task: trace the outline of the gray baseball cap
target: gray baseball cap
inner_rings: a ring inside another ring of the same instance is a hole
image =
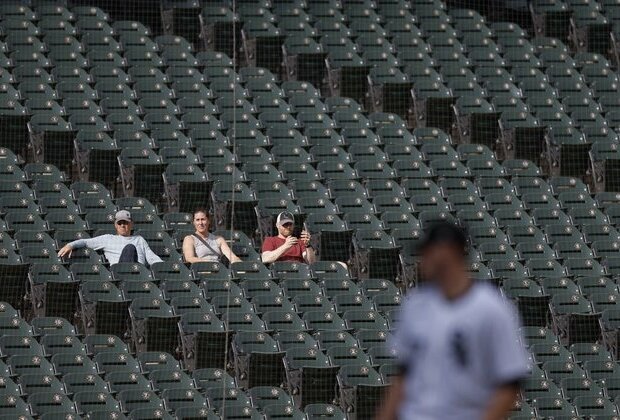
[[[121,210],[115,213],[115,223],[119,221],[125,221],[130,222],[132,221],[130,212],[126,210]]]

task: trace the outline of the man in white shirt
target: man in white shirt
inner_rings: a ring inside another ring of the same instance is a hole
[[[501,297],[493,286],[475,281],[469,276],[467,258],[467,237],[465,231],[453,225],[442,223],[432,227],[420,248],[422,277],[426,281],[408,295],[401,309],[401,322],[395,333],[391,344],[396,350],[402,373],[394,378],[376,418],[384,420],[498,420],[506,418],[518,398],[519,383],[528,376],[529,371],[526,352],[520,339],[518,316],[513,307]]]
[[[93,238],[81,239],[71,242],[59,250],[58,256],[62,257],[66,256],[70,257],[73,250],[86,247],[96,250],[103,250],[107,261],[112,265],[122,262],[134,262],[151,265],[157,262],[162,262],[161,258],[152,251],[145,239],[141,236],[135,236],[131,234],[133,225],[130,212],[126,210],[120,210],[115,215],[115,228],[117,235],[107,234],[98,236]]]

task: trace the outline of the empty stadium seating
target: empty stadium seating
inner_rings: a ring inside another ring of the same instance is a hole
[[[620,253],[620,42],[620,3],[613,0],[535,0],[514,16],[520,24],[439,0],[164,0],[149,2],[142,0],[5,0],[0,7],[0,418],[368,419],[397,369],[387,339],[399,321],[398,308],[407,290],[418,283],[416,244],[435,219],[464,224],[470,229],[472,275],[496,285],[521,311],[524,341],[532,355],[532,369],[512,418],[614,418],[620,414]],[[96,251],[83,250],[61,260],[56,251],[68,241],[111,232],[114,211],[131,210],[136,229],[164,261],[147,268],[133,264],[110,265]],[[274,215],[286,209],[311,231],[319,262],[261,264],[259,247],[264,236],[273,234]],[[192,208],[207,206],[214,215],[214,229],[227,240],[243,262],[184,264],[180,244],[191,230]]]

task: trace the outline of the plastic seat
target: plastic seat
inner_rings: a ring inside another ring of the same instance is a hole
[[[304,313],[308,311],[334,311],[334,306],[328,298],[322,295],[323,291],[313,282],[305,282],[295,287],[295,293],[292,294],[292,299],[298,311]],[[308,287],[311,283],[313,287]],[[314,290],[314,292],[310,291]]]
[[[86,355],[86,348],[77,337],[69,335],[59,334],[47,334],[39,340],[44,349],[46,354],[52,356],[60,353],[65,354]]]
[[[211,388],[219,389],[226,388],[236,388],[236,380],[225,371],[218,368],[206,368],[202,369],[196,369],[193,373],[193,377],[194,379],[201,389],[207,390]]]
[[[618,411],[616,405],[606,398],[594,395],[590,395],[586,396],[579,396],[574,399],[575,406],[577,407],[577,411],[580,415],[591,416],[610,416],[617,415]]]
[[[48,212],[46,216],[46,221],[50,229],[57,230],[63,230],[84,231],[88,229],[88,223],[80,217],[65,210],[54,210]]]
[[[528,346],[536,344],[559,344],[559,339],[549,328],[531,326],[529,327],[522,327],[521,332]]]
[[[580,367],[573,364],[573,358],[571,353],[564,347],[560,345],[539,343],[532,345],[530,349],[533,354],[535,360],[539,363],[548,363],[555,362],[553,363],[558,363],[558,367],[562,369],[560,373],[570,370],[570,374],[573,375],[573,369],[577,369],[581,372],[583,372]],[[545,369],[549,375],[550,370]],[[556,377],[552,375],[552,379],[556,379]]]
[[[593,259],[589,258],[575,258],[564,261],[569,274],[575,276],[602,276],[607,274],[605,268],[597,261]]]
[[[538,278],[553,277],[560,278],[566,276],[567,272],[566,268],[554,260],[548,260],[535,258],[533,259],[529,259],[526,264],[526,267],[531,275]]]
[[[293,400],[288,394],[280,389],[267,386],[257,386],[251,388],[248,393],[254,406],[263,410],[273,405],[293,405]]]
[[[351,310],[344,313],[343,317],[345,320],[349,328],[358,329],[381,330],[387,330],[388,328],[387,320],[382,315],[375,311],[359,310]]]
[[[551,397],[541,397],[543,398],[538,398],[532,403],[538,412],[545,416],[547,415],[560,416],[575,416],[577,413],[574,408],[572,404],[571,404],[563,398]]]
[[[175,411],[175,415],[179,417],[179,411],[185,409],[192,409],[192,411],[187,413],[185,418],[191,418],[193,412],[199,415],[207,414],[215,417],[215,413],[207,411],[208,403],[206,399],[199,392],[194,389],[167,389],[162,392],[163,398],[167,407],[171,407],[171,409]]]
[[[132,372],[138,374],[142,373],[139,362],[128,353],[111,351],[112,352],[102,352],[93,356],[93,361],[96,362],[99,369],[105,373],[109,374],[113,372]]]
[[[186,373],[180,370],[172,368],[172,369],[161,366],[156,366],[154,370],[151,370],[148,376],[149,379],[152,383],[155,390],[159,390],[161,392],[178,389],[183,390],[194,388],[194,383],[192,378]]]
[[[611,361],[612,357],[605,347],[601,346],[597,344],[589,343],[578,343],[571,345],[570,350],[574,355],[576,361],[581,363],[585,363],[589,361]]]
[[[29,403],[32,408],[33,414],[41,416],[50,413],[64,412],[76,414],[77,411],[73,402],[63,393],[51,392],[41,392],[30,395],[29,399]]]
[[[594,254],[590,248],[581,240],[574,240],[576,241],[558,242],[554,245],[554,249],[557,251],[559,256],[563,258],[593,258]]]
[[[125,412],[131,412],[135,410],[149,409],[152,410],[154,409],[163,410],[164,406],[163,400],[160,399],[155,392],[151,391],[124,390],[118,393],[117,398],[121,406],[121,409]]]
[[[536,400],[539,398],[562,398],[562,389],[560,388],[552,382],[546,379],[535,378],[531,378],[525,381],[523,389],[523,393],[525,394],[525,398],[529,400]]]
[[[108,383],[100,377],[89,372],[74,372],[72,373],[68,373],[63,376],[63,381],[67,392],[73,394],[80,392],[93,392],[97,393],[102,392],[106,393],[109,392]]]
[[[349,411],[355,410],[356,415],[362,417],[371,414],[376,408],[380,400],[381,393],[385,387],[380,375],[372,368],[362,365],[352,365],[341,368],[338,374],[338,382],[340,386],[340,392],[344,406]]]
[[[576,329],[577,323],[591,323],[598,322],[598,316],[595,320],[591,318],[592,308],[591,303],[582,296],[563,292],[555,293],[551,300],[551,308],[552,314],[558,321],[560,327],[567,331],[571,340],[570,343],[577,341],[591,341],[598,336],[598,330],[588,331],[587,335],[585,330]]]
[[[587,361],[584,366],[588,373],[589,377],[596,381],[608,379],[617,378],[618,366],[617,362],[599,361]],[[606,384],[609,386],[606,380]]]
[[[140,346],[142,351],[164,351],[173,352],[177,345],[179,338],[179,333],[176,325],[178,318],[173,315],[172,308],[160,299],[146,298],[137,298],[132,301],[129,311],[133,326],[133,337],[135,345]]]
[[[73,398],[74,401],[77,406],[79,413],[88,413],[92,411],[119,411],[120,409],[119,403],[116,400],[109,392],[83,391],[75,394]]]
[[[596,250],[600,244],[601,245],[607,242],[608,243],[618,241],[620,233],[612,226],[609,224],[585,224],[581,226],[581,230],[583,234],[586,241],[592,243],[593,248]],[[599,241],[603,241],[598,244],[596,243]]]
[[[206,395],[211,406],[217,409],[225,411],[234,407],[247,407],[251,406],[250,400],[247,394],[240,388],[226,388],[223,390],[220,388],[214,388],[212,387],[206,390]]]

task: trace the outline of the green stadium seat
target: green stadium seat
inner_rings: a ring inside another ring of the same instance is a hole
[[[526,400],[530,401],[534,401],[540,398],[562,398],[562,389],[552,382],[547,379],[535,378],[531,378],[524,381],[523,392]]]
[[[225,354],[223,350],[227,347],[228,338],[225,330],[224,323],[211,313],[188,312],[181,317],[180,327],[183,333],[182,340],[184,360],[184,364],[191,369],[198,369],[221,366],[224,364],[224,360]]]
[[[526,342],[526,345],[529,346],[536,344],[559,344],[559,339],[550,329],[543,327],[539,327],[532,326],[528,327],[522,327],[521,332]]]
[[[240,285],[246,296],[258,297],[266,295],[274,297],[277,296],[281,296],[283,293],[281,289],[272,278],[272,273],[261,264],[256,264],[261,268],[257,270],[250,268],[246,270],[238,265],[244,265],[244,263],[233,263],[233,276],[240,279]]]
[[[118,393],[117,398],[121,406],[123,412],[131,413],[135,410],[164,410],[164,402],[157,395],[154,391],[128,390],[123,390]]]
[[[168,207],[170,211],[185,212],[197,207],[203,201],[203,197],[209,195],[211,191],[211,185],[207,180],[207,176],[198,166],[178,163],[168,164],[164,173],[164,184],[168,199]]]
[[[290,404],[271,404],[265,407],[263,411],[265,418],[270,419],[286,418],[302,420],[300,419],[306,419],[306,416],[304,412],[298,408],[291,402]]]
[[[345,331],[333,331],[318,331],[314,334],[314,338],[316,339],[320,349],[329,353],[331,349],[336,347],[343,348],[355,349],[359,347],[357,339],[349,333]],[[334,357],[345,357],[346,352],[342,352],[335,350],[339,356]],[[334,362],[335,358],[332,358],[332,362]],[[359,357],[362,357],[361,353]]]
[[[194,281],[193,277],[190,273],[188,279],[183,279],[184,275],[182,271],[176,274],[180,276],[176,280],[173,275],[171,275],[161,283],[161,289],[167,299],[181,298],[186,299],[194,299],[199,298],[199,302],[203,297],[203,291]],[[172,264],[173,266],[186,267],[178,263],[169,263],[163,262],[158,264]],[[193,307],[191,303],[187,308]],[[168,276],[169,271],[164,275]],[[183,306],[185,306],[184,302]]]
[[[610,416],[617,415],[618,411],[616,405],[606,398],[594,395],[579,396],[574,399],[574,403],[577,409],[577,414],[588,416]]]
[[[93,392],[97,393],[101,392],[106,393],[110,391],[108,383],[99,376],[88,372],[73,372],[71,373],[66,373],[62,378],[67,392],[71,394],[76,394],[82,392]]]
[[[264,295],[259,295],[252,298],[252,303],[256,308],[257,312],[262,313],[272,311],[295,312],[295,305],[285,297],[276,295],[275,296],[268,294],[262,294]]]
[[[335,389],[337,368],[332,366],[328,357],[315,348],[309,347],[293,347],[286,351],[286,355],[284,360],[287,376],[287,381],[293,395],[294,395],[296,404],[303,406],[314,403],[330,401],[335,397]]]
[[[95,391],[84,391],[76,393],[73,397],[73,400],[77,407],[79,413],[85,414],[94,411],[110,411],[114,412],[120,410],[120,405],[116,400],[109,392]]]
[[[179,416],[179,411],[186,409],[192,409],[192,411],[187,413],[185,418],[190,418],[195,413],[204,417],[207,415],[216,416],[213,412],[208,411],[208,401],[199,392],[194,389],[167,389],[162,392],[162,394],[165,404],[172,409],[177,417]]]
[[[576,280],[584,295],[588,296],[592,294],[605,293],[612,294],[617,292],[617,287],[615,283],[611,281],[608,277],[600,276],[589,276],[585,277],[577,277]]]
[[[6,365],[14,375],[33,374],[44,374],[55,375],[56,371],[54,365],[49,361],[39,355],[27,355],[14,355],[8,358]]]
[[[56,334],[49,334],[42,337],[40,341],[47,355],[52,356],[56,354],[67,354],[82,355],[86,356],[86,351],[85,347],[78,338],[72,335]]]
[[[270,406],[275,405],[286,405],[293,406],[293,398],[280,388],[276,388],[269,386],[256,386],[250,388],[248,392],[253,405],[259,409],[264,410]]]
[[[43,416],[49,413],[69,413],[78,414],[74,404],[65,393],[51,391],[49,392],[45,392],[35,393],[29,396],[28,400],[29,404],[32,409],[33,414]]]
[[[583,364],[588,373],[589,377],[596,381],[600,380],[604,380],[609,392],[609,385],[608,381],[617,378],[618,365],[617,362],[599,361],[590,361]]]
[[[89,354],[95,355],[104,352],[128,352],[129,348],[119,337],[108,334],[93,334],[85,337],[83,341]]]
[[[234,407],[250,407],[251,405],[249,397],[241,388],[226,388],[223,390],[220,388],[207,388],[206,395],[211,406],[221,411],[226,411]]]
[[[381,314],[376,311],[360,310],[351,310],[344,313],[343,318],[346,322],[348,328],[357,329],[384,330],[385,332],[388,328],[388,324],[386,319]]]
[[[228,388],[236,388],[236,382],[235,378],[231,376],[224,370],[217,368],[204,368],[194,370],[192,375],[199,388],[206,390],[213,388],[217,389]]]
[[[603,224],[585,224],[581,226],[581,230],[583,234],[586,242],[592,243],[593,248],[597,248],[596,241],[608,241],[613,242],[618,240],[619,232],[610,224],[605,223]],[[605,242],[601,242],[602,245]]]
[[[612,356],[604,347],[597,344],[589,343],[577,343],[570,346],[570,350],[574,355],[576,361],[581,363],[585,363],[591,361],[612,361]]]
[[[398,211],[409,212],[412,210],[409,204],[404,199],[408,196],[408,192],[400,185],[393,181],[386,179],[369,179],[366,184],[366,188],[369,194],[374,197],[373,202],[378,206],[381,211]],[[431,181],[419,181],[423,183]]]
[[[305,313],[308,311],[335,311],[333,303],[329,300],[327,296],[323,296],[323,291],[313,282],[307,282],[306,288],[302,287],[306,284],[301,284],[296,288],[295,292],[292,296],[292,299],[298,311]],[[308,287],[311,283],[313,286]],[[310,292],[310,290],[314,290],[314,292]]]
[[[142,298],[135,298],[130,305],[129,313],[131,318],[134,345],[142,351],[165,351],[174,353],[178,345],[179,337],[179,333],[177,327],[178,317],[174,316],[172,308],[159,298],[146,297]]]
[[[180,389],[185,390],[194,388],[194,381],[188,374],[178,369],[173,368],[169,368],[155,364],[152,368],[155,368],[149,372],[148,377],[152,384],[155,390],[163,394],[166,391]]]
[[[338,382],[340,387],[341,401],[341,407],[344,411],[349,412],[355,411],[355,415],[360,417],[371,416],[375,411],[380,400],[382,392],[386,386],[378,372],[369,366],[359,365],[342,366],[338,374]]]
[[[137,360],[127,352],[120,351],[120,352],[113,351],[109,352],[102,352],[93,356],[93,360],[97,365],[100,371],[108,375],[114,372],[128,372],[137,374],[141,374],[141,369]]]
[[[205,299],[201,297],[191,296],[178,296],[171,299],[171,305],[173,309],[175,314],[180,315],[190,312],[214,313],[214,309]],[[199,290],[197,287],[196,289],[199,294]],[[191,282],[183,282],[188,284]]]

